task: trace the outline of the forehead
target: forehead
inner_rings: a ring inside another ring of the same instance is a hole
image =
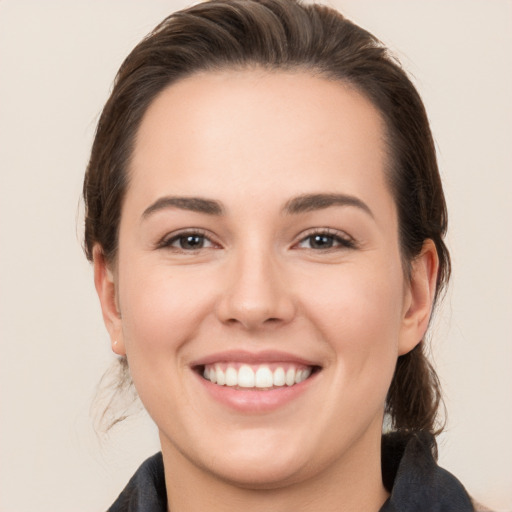
[[[325,190],[333,187],[348,188],[350,193],[366,196],[372,192],[367,185],[372,182],[387,189],[384,173],[386,158],[383,121],[378,112],[364,96],[344,83],[316,76],[304,71],[285,72],[281,71],[245,70],[200,73],[184,79],[166,88],[151,104],[143,118],[136,139],[130,170],[132,174],[130,189],[146,196],[147,202],[161,193],[209,195],[213,192],[228,194],[227,187],[234,192],[246,190],[249,181],[254,193],[281,193],[284,187],[290,195]]]

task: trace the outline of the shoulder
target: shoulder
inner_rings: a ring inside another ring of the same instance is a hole
[[[492,510],[477,502],[473,499],[471,498],[472,503],[475,512],[493,512]]]
[[[165,484],[163,460],[160,452],[145,461],[138,469],[114,503],[108,510],[108,512],[167,512],[167,498]]]
[[[402,511],[435,510],[439,512],[464,512],[485,511],[485,508],[478,508],[477,504],[473,502],[461,482],[452,474],[437,465],[436,457],[437,453],[435,438],[427,432],[397,432],[384,435],[382,442],[382,459],[383,481],[390,494],[389,500],[380,512]]]

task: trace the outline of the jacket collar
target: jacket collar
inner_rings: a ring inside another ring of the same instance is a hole
[[[470,512],[474,510],[469,497],[461,483],[451,474],[438,466],[435,459],[436,445],[432,435],[422,432],[409,434],[393,433],[384,435],[382,441],[382,469],[384,485],[391,494],[379,512]],[[132,478],[108,512],[167,512],[167,501],[162,454],[158,453],[144,462]]]
[[[384,435],[382,445],[382,468],[384,484],[391,494],[379,512],[474,512],[471,500],[461,483],[451,474],[437,465],[436,461],[437,451],[434,437],[426,432],[406,433],[393,433]]]

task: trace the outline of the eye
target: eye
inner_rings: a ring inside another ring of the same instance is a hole
[[[180,252],[191,252],[209,248],[213,248],[217,246],[202,232],[191,231],[187,232],[183,232],[167,238],[158,244],[158,248],[166,248]]]
[[[326,250],[340,248],[355,248],[355,243],[353,239],[337,231],[333,232],[330,230],[323,230],[321,231],[316,231],[301,239],[301,240],[297,245],[299,248],[316,250]]]

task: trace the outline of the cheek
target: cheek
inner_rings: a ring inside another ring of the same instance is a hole
[[[132,263],[123,274],[124,280],[120,282],[121,312],[123,320],[123,330],[128,358],[132,354],[143,352],[143,356],[145,360],[153,355],[160,357],[168,351],[171,356],[181,345],[193,337],[200,324],[201,319],[209,308],[212,293],[208,290],[208,281],[191,272],[174,272],[164,266],[137,264]]]
[[[381,370],[387,373],[393,369],[396,362],[403,307],[402,276],[400,267],[379,271],[378,267],[354,267],[334,272],[327,278],[315,281],[314,288],[305,287],[301,295],[305,304],[304,308],[312,323],[320,330],[321,338],[330,344],[338,364],[342,365],[346,373],[357,374],[371,366],[376,373]],[[307,289],[314,289],[315,293],[306,293]]]
[[[119,291],[120,292],[123,336],[131,375],[139,396],[146,409],[158,425],[164,424],[168,419],[168,413],[176,408],[183,411],[190,407],[183,390],[184,377],[190,370],[185,361],[186,348],[195,337],[206,315],[211,311],[212,291],[207,288],[208,281],[202,276],[187,272],[178,272],[165,266],[137,263],[134,257],[121,275]],[[178,423],[180,416],[173,413],[174,421]]]

